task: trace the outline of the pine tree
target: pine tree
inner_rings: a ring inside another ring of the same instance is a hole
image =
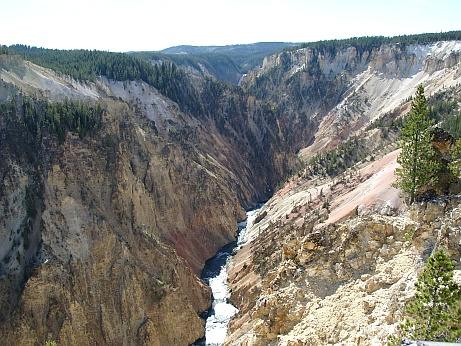
[[[443,341],[452,342],[461,341],[461,288],[453,281],[453,272],[455,265],[444,249],[440,249],[429,258],[425,267],[419,276],[416,285],[416,293],[413,299],[406,305],[406,318],[400,327],[399,335],[390,338],[391,344],[396,342],[399,343],[403,338],[413,340],[438,341]]]
[[[456,177],[460,177],[461,175],[461,139],[458,139],[455,143],[454,147],[451,153],[451,157],[452,161],[449,165],[449,168],[452,174]]]
[[[430,129],[433,123],[428,116],[428,109],[423,86],[419,85],[415,96],[412,102],[411,110],[405,119],[405,123],[401,131],[401,147],[402,151],[397,160],[401,167],[395,171],[398,177],[397,184],[402,190],[410,194],[410,204],[414,202],[418,190],[428,184],[437,182],[437,172],[439,169],[439,165],[435,159],[435,152],[431,144],[432,136]]]

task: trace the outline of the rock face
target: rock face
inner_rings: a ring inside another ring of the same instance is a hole
[[[51,338],[64,345],[124,344],[129,345],[188,345],[203,336],[204,326],[198,315],[210,305],[210,290],[197,277],[205,261],[220,247],[235,239],[236,221],[245,217],[243,207],[267,195],[287,166],[287,162],[271,143],[277,143],[277,130],[265,118],[267,114],[259,102],[247,99],[229,90],[213,100],[223,113],[207,114],[200,118],[182,112],[176,104],[148,85],[138,82],[114,82],[101,78],[95,83],[80,83],[14,57],[2,57],[1,79],[0,94],[4,100],[19,94],[18,87],[27,95],[36,95],[59,102],[65,98],[101,103],[104,109],[102,129],[82,139],[69,132],[62,144],[49,132],[38,138],[22,131],[3,113],[0,118],[0,175],[2,182],[0,189],[0,306],[0,337],[7,344],[35,345]],[[231,119],[225,119],[229,97],[245,109],[235,110]]]
[[[245,88],[262,97],[272,100],[282,112],[290,115],[282,125],[293,134],[289,137],[297,148],[301,149],[301,156],[308,159],[315,154],[333,148],[353,134],[356,134],[382,115],[391,111],[408,101],[419,83],[423,83],[428,95],[457,84],[461,82],[461,41],[446,41],[427,45],[413,45],[387,44],[368,49],[352,46],[343,49],[309,48],[287,51],[267,57],[262,67],[247,74],[242,83]]]
[[[230,333],[226,341],[226,345],[383,345],[401,320],[404,304],[414,293],[414,285],[418,273],[426,259],[438,247],[446,247],[454,260],[460,257],[460,196],[433,199],[407,208],[402,195],[394,186],[399,151],[395,145],[396,137],[391,133],[385,134],[380,127],[368,127],[357,136],[368,152],[342,173],[331,176],[306,174],[310,169],[308,165],[279,189],[265,205],[257,217],[258,223],[248,230],[249,241],[233,259],[229,272],[232,300],[240,312],[231,322]],[[441,159],[446,158],[454,139],[443,130],[436,130],[433,145]],[[395,119],[408,109],[404,107],[398,107],[386,116]],[[451,93],[460,94],[458,87],[440,95],[452,100]]]
[[[229,276],[233,302],[241,310],[231,323],[231,332],[226,341],[226,345],[356,345],[385,344],[388,336],[394,333],[401,317],[404,304],[414,294],[414,284],[419,270],[429,255],[438,247],[446,247],[454,259],[460,257],[460,197],[435,200],[406,208],[400,203],[397,190],[392,187],[394,176],[386,176],[386,170],[395,166],[396,153],[391,153],[376,161],[350,171],[336,178],[317,181],[305,180],[290,183],[276,193],[261,211],[261,220],[248,231],[251,240],[232,261]]]
[[[8,344],[32,345],[50,338],[66,344],[188,344],[202,335],[202,322],[196,314],[208,307],[210,292],[197,278],[181,257],[165,242],[152,219],[155,215],[154,199],[129,166],[130,159],[136,159],[123,144],[118,148],[104,146],[104,141],[89,139],[85,141],[69,136],[63,146],[41,151],[38,156],[43,168],[34,167],[37,161],[25,166],[28,159],[20,144],[7,141],[12,147],[2,151],[2,172],[12,181],[2,192],[2,197],[15,196],[14,200],[1,199],[11,216],[6,220],[5,239],[13,237],[12,244],[3,258],[2,269],[6,275],[2,277],[2,340]],[[114,107],[108,112],[121,116],[126,109]],[[109,130],[101,138],[107,141],[112,134]],[[22,175],[15,171],[13,167],[22,167]],[[15,185],[14,180],[23,183]],[[184,327],[176,329],[177,324]]]
[[[414,86],[423,80],[431,93],[461,81],[459,42],[445,42],[424,46],[384,46],[363,52],[352,46],[332,53],[305,48],[268,57],[262,68],[249,73],[240,89],[197,77],[189,77],[181,95],[197,111],[183,107],[144,82],[117,82],[101,77],[92,82],[79,82],[11,55],[0,55],[0,101],[26,96],[58,102],[68,99],[101,104],[105,109],[100,130],[81,138],[69,132],[61,143],[51,132],[26,133],[6,115],[0,114],[0,288],[0,339],[7,344],[36,345],[53,338],[60,344],[188,345],[203,335],[203,322],[198,315],[210,305],[210,292],[197,277],[205,261],[223,245],[235,239],[236,221],[244,218],[244,208],[270,196],[274,188],[294,165],[296,152],[301,148],[305,158],[334,146],[367,126],[372,120],[399,106],[413,91]],[[446,235],[456,238],[444,213],[458,210],[449,204],[434,218],[419,220],[402,213],[397,191],[391,187],[396,151],[375,165],[347,172],[341,180],[292,181],[277,193],[248,235],[253,241],[239,252],[232,271],[233,299],[242,312],[234,322],[228,344],[353,342],[384,339],[383,322],[392,330],[395,321],[388,317],[402,302],[387,306],[384,297],[414,280],[417,266],[436,243],[443,243]],[[350,307],[359,321],[377,321],[374,328],[358,331],[350,316],[339,315],[338,307],[348,307],[352,298],[363,305]],[[421,236],[404,248],[402,238],[412,226]],[[363,198],[370,189],[376,193],[370,198]],[[343,333],[336,322],[348,325]],[[412,213],[421,219],[419,210]]]

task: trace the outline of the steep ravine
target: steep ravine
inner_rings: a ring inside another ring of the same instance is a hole
[[[5,216],[0,222],[0,339],[7,344],[34,345],[53,339],[61,345],[187,345],[204,336],[205,325],[198,315],[210,307],[212,291],[197,277],[206,261],[237,236],[236,222],[245,218],[245,208],[269,196],[277,183],[288,173],[295,151],[304,147],[303,158],[333,147],[406,99],[418,82],[426,82],[431,93],[461,81],[459,42],[441,43],[419,47],[382,46],[363,55],[353,46],[328,55],[308,48],[270,56],[262,69],[250,72],[243,82],[244,90],[194,78],[192,97],[200,93],[203,113],[191,114],[150,85],[137,81],[113,81],[101,76],[94,81],[79,82],[14,56],[0,56],[0,100],[20,93],[59,102],[68,99],[103,103],[105,110],[100,131],[83,138],[69,132],[62,143],[46,131],[38,140],[11,125],[3,114],[0,118],[0,213]],[[311,324],[309,315],[319,301],[307,299],[332,293],[328,285],[348,280],[360,290],[386,285],[388,266],[381,266],[370,276],[357,277],[357,272],[373,262],[353,262],[359,269],[336,265],[357,257],[356,238],[348,238],[352,232],[361,240],[371,235],[363,230],[369,226],[380,244],[370,243],[369,255],[383,252],[381,259],[390,259],[387,242],[380,237],[379,230],[391,228],[397,241],[404,242],[400,218],[373,221],[358,219],[339,224],[359,208],[333,213],[337,222],[328,222],[328,211],[319,195],[322,187],[336,193],[338,188],[347,193],[367,179],[367,171],[361,179],[344,182],[304,182],[285,186],[266,208],[267,214],[249,235],[252,240],[238,252],[228,273],[232,302],[240,311],[231,323],[227,343],[238,345],[277,342],[283,334],[283,344],[303,344],[302,331]],[[330,324],[317,335],[315,330],[305,338],[321,344],[331,333],[333,341],[354,339],[355,332],[340,336]],[[429,244],[415,244],[419,257],[435,238],[423,228]],[[308,293],[302,281],[306,272],[313,277]],[[326,221],[315,233],[313,219]],[[303,272],[310,260],[315,260],[314,267]],[[314,75],[308,65],[320,64]],[[312,198],[312,210],[302,209]],[[326,251],[335,251],[334,264]],[[311,310],[301,309],[308,300]],[[333,302],[324,314],[335,310]],[[341,246],[352,246],[346,251],[336,249]],[[384,320],[388,311],[375,318]],[[373,303],[362,302],[365,309]],[[405,261],[408,268],[416,263]]]
[[[385,44],[375,47],[364,47],[352,45],[337,49],[333,47],[292,49],[266,57],[261,68],[253,70],[246,74],[242,82],[243,88],[267,100],[270,100],[279,111],[285,114],[280,126],[290,144],[300,150],[300,156],[307,159],[320,152],[332,149],[352,135],[359,133],[372,122],[384,114],[393,110],[403,103],[413,94],[417,84],[423,83],[428,95],[461,83],[461,41],[440,41],[428,44]]]
[[[206,320],[205,337],[193,344],[199,346],[209,345],[210,346],[218,346],[224,343],[228,330],[228,326],[230,319],[239,311],[229,302],[230,294],[228,286],[228,277],[227,273],[231,257],[236,254],[239,250],[247,241],[247,231],[253,224],[257,214],[261,207],[261,206],[246,213],[247,219],[238,225],[238,236],[237,240],[220,249],[214,257],[207,261],[201,275],[202,280],[211,287],[213,303],[211,307],[203,316]]]
[[[102,78],[94,83],[81,83],[15,57],[0,57],[1,71],[0,97],[3,101],[21,92],[61,102],[66,98],[101,103],[105,110],[100,131],[82,138],[69,132],[61,144],[45,129],[40,136],[31,135],[21,129],[21,120],[15,126],[4,113],[0,118],[1,164],[0,210],[5,217],[0,220],[0,339],[7,344],[36,345],[53,338],[61,345],[116,345],[188,345],[204,335],[204,324],[199,316],[211,303],[210,290],[197,276],[206,261],[222,246],[235,240],[237,222],[246,216],[243,208],[266,196],[284,171],[285,159],[272,141],[277,138],[276,124],[257,101],[248,101],[228,90],[216,98],[216,107],[232,98],[239,109],[233,109],[229,119],[220,118],[221,113],[205,115],[201,118],[182,112],[176,104],[145,83],[137,82],[118,83]],[[250,128],[249,121],[254,129],[241,132],[241,128]]]

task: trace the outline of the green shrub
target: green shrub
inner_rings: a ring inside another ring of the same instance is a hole
[[[416,283],[416,292],[414,298],[406,305],[405,312],[406,314],[405,319],[400,326],[397,335],[389,337],[389,345],[399,345],[402,339],[433,341],[458,342],[461,341],[461,288],[454,282],[453,277],[455,265],[445,250],[441,249],[434,253],[428,260]]]

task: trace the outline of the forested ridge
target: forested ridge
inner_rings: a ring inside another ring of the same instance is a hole
[[[87,102],[66,100],[62,102],[52,102],[23,95],[18,93],[15,97],[8,101],[0,103],[0,113],[12,126],[9,128],[19,130],[18,135],[23,136],[27,134],[26,138],[32,142],[40,142],[42,137],[46,134],[55,136],[59,142],[63,142],[67,133],[71,132],[79,135],[80,138],[84,138],[87,134],[91,134],[101,127],[104,108],[100,103],[92,104]]]
[[[95,81],[98,76],[103,76],[116,81],[142,81],[156,88],[163,94],[179,104],[185,112],[199,113],[201,109],[194,89],[183,70],[179,69],[175,64],[168,62],[153,64],[142,58],[126,54],[91,50],[63,50],[39,48],[22,45],[14,45],[7,47],[3,46],[2,51],[9,54],[17,54],[38,65],[49,68],[59,73],[70,76],[78,81]]]
[[[383,36],[373,36],[355,37],[344,39],[324,40],[313,42],[303,43],[296,47],[286,49],[287,51],[291,51],[303,48],[310,48],[322,51],[326,51],[333,54],[337,51],[343,49],[353,46],[360,52],[368,51],[379,47],[384,44],[390,44],[413,45],[417,44],[421,45],[430,44],[438,41],[461,40],[461,30],[457,31],[452,31],[436,33],[428,33],[409,35],[402,35],[389,37]]]
[[[129,54],[152,61],[156,64],[159,62],[169,62],[175,64],[179,67],[192,68],[202,73],[207,72],[221,80],[234,84],[237,84],[243,72],[242,72],[241,67],[236,64],[231,57],[223,54],[210,53],[188,54],[169,54],[157,52],[149,52],[134,52]]]
[[[58,72],[69,75],[78,80],[87,80],[94,81],[97,76],[105,76],[116,81],[133,80],[141,80],[163,91],[171,88],[166,80],[171,79],[180,81],[184,74],[175,66],[174,61],[190,63],[197,67],[206,58],[213,57],[211,64],[216,69],[218,64],[223,62],[230,63],[228,58],[231,54],[204,53],[192,55],[170,54],[151,52],[134,52],[130,54],[91,50],[64,50],[40,48],[23,45],[13,45],[8,47],[0,45],[0,54],[18,54],[39,65],[50,68]],[[346,39],[324,40],[313,42],[303,43],[297,46],[284,48],[289,51],[307,47],[321,50],[334,51],[353,46],[362,51],[376,48],[384,44],[398,43],[403,45],[416,44],[427,44],[444,40],[461,40],[461,31],[448,31],[450,32],[429,33],[388,37],[384,36],[375,36],[355,37]],[[161,64],[151,64],[146,58],[160,59],[163,57],[171,61]],[[238,63],[234,67],[238,69]]]
[[[280,42],[258,42],[260,43],[231,45],[223,46],[194,46],[184,45],[168,48],[156,54],[165,54],[176,57],[174,59],[183,59],[186,57],[198,57],[211,63],[224,56],[232,61],[239,69],[242,73],[246,73],[250,70],[260,65],[265,57],[281,51],[285,48],[298,45],[294,43]]]
[[[174,65],[170,64],[160,65],[152,65],[143,59],[122,53],[117,53],[93,50],[64,50],[40,48],[23,45],[15,45],[2,48],[10,53],[21,55],[25,59],[40,65],[70,76],[78,80],[82,80],[95,81],[98,76],[106,76],[107,78],[119,81],[132,80],[141,80],[151,85],[160,87],[166,78],[175,78],[179,76],[179,73]]]
[[[171,60],[161,61],[163,54],[157,54],[150,52],[141,52],[128,54],[89,50],[63,50],[39,48],[22,45],[0,46],[0,54],[14,54],[19,55],[25,59],[81,81],[95,81],[99,75],[117,81],[142,81],[156,88],[163,94],[177,103],[183,111],[199,116],[208,116],[214,119],[218,113],[224,113],[226,118],[232,122],[236,119],[235,114],[240,113],[243,107],[241,103],[248,92],[260,98],[265,98],[259,91],[252,87],[246,92],[238,87],[233,88],[218,81],[206,79],[200,88],[193,84],[189,76]],[[441,40],[452,40],[461,39],[461,30],[442,33],[431,33],[415,35],[406,35],[391,37],[378,36],[374,37],[364,37],[306,43],[298,47],[309,47],[334,51],[340,49],[351,46],[355,46],[361,51],[389,43],[412,44],[425,44]],[[331,153],[319,154],[310,163],[315,167],[324,166],[326,175],[335,175],[350,166],[345,162],[361,160],[363,155],[356,156],[356,149],[362,142],[356,139],[345,143]],[[435,120],[442,121],[442,126],[456,135],[461,132],[459,116],[453,116]],[[439,102],[434,102],[433,108],[439,108],[430,113],[442,114],[455,112],[453,104],[448,105],[444,100]],[[169,54],[179,61],[183,60],[198,67],[203,59],[191,55]],[[396,126],[402,126],[397,119],[392,119],[392,124],[386,124],[386,132]],[[216,122],[221,132],[226,132],[223,116]],[[225,57],[218,54],[214,54],[217,65]],[[225,103],[216,101],[221,98],[226,99]],[[158,59],[157,63],[151,63],[151,59]],[[375,124],[377,128],[385,124]],[[229,94],[236,96],[231,98]]]
[[[205,77],[199,84],[194,84],[190,77],[173,63],[169,62],[153,64],[143,58],[126,54],[83,50],[59,50],[30,47],[17,45],[6,48],[8,54],[16,54],[28,60],[74,78],[81,81],[95,81],[97,77],[101,75],[117,81],[134,80],[141,80],[155,87],[163,94],[179,104],[181,110],[200,118],[206,117],[215,122],[218,129],[221,134],[240,140],[246,135],[248,140],[254,145],[256,140],[249,129],[244,127],[245,115],[248,110],[247,100],[248,94],[240,87]],[[255,108],[266,114],[265,121],[275,127],[275,115],[268,107],[261,105]],[[265,132],[261,140],[264,144],[273,134]]]

